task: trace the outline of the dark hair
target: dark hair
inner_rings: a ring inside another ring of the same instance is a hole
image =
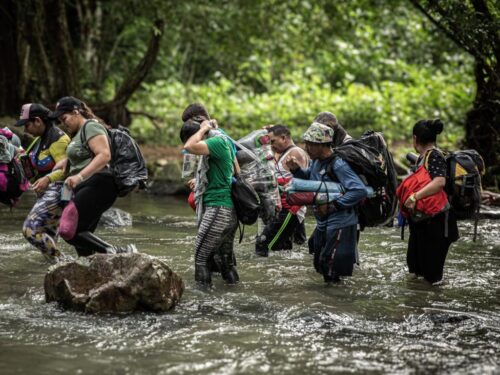
[[[439,119],[435,119],[433,120],[421,120],[416,123],[413,128],[413,135],[416,136],[416,141],[418,144],[425,145],[431,143],[436,143],[436,136],[442,132],[444,126],[443,122]]]
[[[183,111],[182,116],[182,121],[185,122],[190,119],[194,117],[200,116],[208,120],[210,119],[209,113],[203,105],[199,103],[192,103]]]
[[[277,124],[267,128],[268,132],[271,133],[271,131],[274,135],[279,136],[286,136],[284,137],[290,138],[291,136],[290,130],[286,126],[281,124]]]
[[[182,142],[183,143],[187,143],[186,142],[189,138],[200,130],[200,125],[201,123],[193,119],[188,119],[190,120],[185,121],[181,128],[180,133],[180,138]]]
[[[335,131],[338,125],[338,121],[336,117],[333,113],[325,111],[326,112],[321,112],[314,118],[313,122],[317,122],[324,125],[328,126],[334,130]]]

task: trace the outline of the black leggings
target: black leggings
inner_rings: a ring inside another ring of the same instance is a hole
[[[92,176],[87,180],[77,186],[74,191],[74,196],[72,200],[65,208],[62,214],[59,233],[64,240],[75,247],[79,256],[87,256],[96,252],[105,253],[105,243],[101,241],[95,236],[86,235],[86,232],[94,232],[103,213],[112,206],[117,197],[117,188],[111,174],[100,173]]]

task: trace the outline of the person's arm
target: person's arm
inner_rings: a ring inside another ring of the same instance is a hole
[[[351,207],[356,205],[356,204],[367,196],[366,187],[359,177],[346,162],[340,159],[336,159],[334,163],[334,172],[345,190],[345,193],[340,197],[334,201],[334,205],[338,208]]]
[[[97,135],[88,140],[88,145],[94,156],[89,164],[81,171],[77,175],[68,177],[65,181],[66,185],[73,189],[80,183],[89,178],[96,173],[100,171],[110,162],[111,158],[111,152],[107,135]]]
[[[184,145],[184,149],[188,152],[192,154],[199,155],[209,155],[210,153],[209,149],[207,145],[203,140],[205,135],[212,127],[209,121],[205,119],[200,126],[200,130],[189,138]]]
[[[431,196],[441,191],[445,187],[446,181],[445,177],[436,177],[426,185],[420,190],[409,196],[404,205],[410,211],[415,209],[417,201],[424,198]]]
[[[70,142],[70,138],[66,136],[62,136],[55,142],[50,146],[49,150],[52,157],[58,166],[65,163],[62,161],[66,159],[66,151],[67,147]],[[64,168],[60,169],[56,169],[55,166],[53,170],[50,174],[46,175],[50,182],[60,181],[64,180]]]
[[[302,167],[299,161],[296,157],[292,155],[288,155],[284,163],[290,172],[292,173],[295,178],[305,179],[309,179],[310,176],[311,166]]]

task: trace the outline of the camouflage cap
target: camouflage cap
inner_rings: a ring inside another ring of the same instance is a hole
[[[304,141],[314,143],[331,143],[333,140],[334,130],[329,127],[325,125],[321,124],[317,122],[313,122],[303,135],[302,137]]]

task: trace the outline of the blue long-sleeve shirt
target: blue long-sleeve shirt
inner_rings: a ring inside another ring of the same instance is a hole
[[[332,213],[326,217],[322,218],[316,215],[317,225],[321,228],[327,226],[331,228],[340,228],[356,224],[358,223],[357,211],[352,208],[368,195],[365,186],[359,177],[345,161],[337,157],[333,163],[333,172],[345,189],[346,193],[335,201],[340,208],[340,210]],[[328,164],[333,162],[331,161],[314,160],[307,169],[300,168],[293,173],[294,177],[299,178],[320,181],[333,181],[326,172]]]

